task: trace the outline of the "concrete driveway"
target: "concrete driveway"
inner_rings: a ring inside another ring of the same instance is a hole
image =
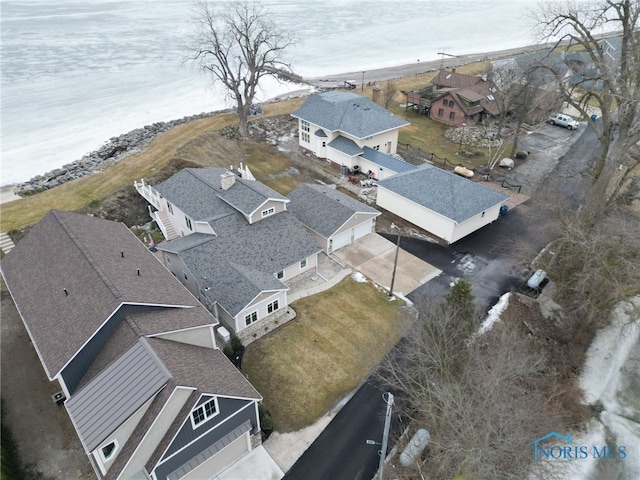
[[[379,235],[374,233],[360,239],[354,244],[342,248],[333,254],[342,262],[359,271],[368,278],[388,290],[391,283],[396,252],[396,244]],[[442,271],[402,249],[398,251],[398,258],[394,283],[393,291],[405,296],[441,273]]]

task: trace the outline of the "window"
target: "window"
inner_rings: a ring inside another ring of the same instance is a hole
[[[301,123],[301,127],[302,131],[307,132],[311,131],[310,130],[310,126],[308,121],[302,120]]]
[[[261,214],[262,218],[269,216],[275,213],[275,208],[273,207],[271,207],[267,209],[262,211]]]
[[[114,441],[105,446],[101,448],[101,453],[105,461],[111,459],[114,455],[116,453],[117,447],[117,443]]]
[[[278,271],[276,275],[277,279],[283,279],[284,277],[284,271]]]
[[[438,111],[438,117],[443,117],[444,113],[444,111],[441,107]]]
[[[307,133],[303,132],[301,135],[302,141],[306,143],[310,143],[310,137],[309,133]]]
[[[323,141],[322,143],[322,147],[326,147],[326,141]]]
[[[450,112],[449,115],[449,119],[451,120],[455,120],[455,112]]]
[[[186,216],[185,217],[185,221],[187,226],[191,231],[193,230],[192,225],[192,223],[190,219]]]
[[[307,259],[304,259],[300,261],[300,269],[303,269],[307,267]]]
[[[449,107],[453,107],[455,106],[455,102],[453,100],[449,100]]]
[[[214,416],[218,413],[217,408],[216,399],[212,397],[212,399],[203,404],[199,406],[191,414],[193,426],[195,428],[201,424]]]
[[[168,210],[172,215],[174,214],[173,210],[172,205],[171,203],[167,202],[167,206]]]
[[[380,145],[377,145],[373,147],[374,150],[379,151],[380,149]]]
[[[274,312],[279,309],[279,304],[278,300],[276,300],[273,302],[268,304],[267,307],[267,312],[270,314]]]
[[[257,321],[258,320],[257,313],[258,312],[252,312],[252,313],[245,316],[245,325],[248,326]]]

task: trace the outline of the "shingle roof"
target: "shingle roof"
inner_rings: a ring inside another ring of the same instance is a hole
[[[383,180],[378,183],[379,188],[384,188],[408,199],[413,202],[448,218],[459,224],[489,208],[501,203],[508,199],[508,195],[502,194],[482,185],[436,167],[425,165],[411,171],[399,174]]]
[[[218,301],[230,314],[235,315],[239,312],[262,291],[288,289],[273,275],[285,268],[321,250],[301,223],[288,210],[270,216],[250,225],[239,214],[231,215],[211,222],[217,236],[196,233],[161,244],[158,248],[179,254],[202,288],[209,287],[206,293],[209,300]]]
[[[412,170],[416,168],[415,166],[404,161],[378,151],[369,147],[364,147],[362,157],[368,160],[394,172],[399,173]]]
[[[354,141],[345,137],[339,135],[329,143],[328,142],[328,146],[337,150],[349,156],[355,156],[360,155],[363,151],[363,149],[357,145]]]
[[[65,405],[87,450],[92,451],[96,448],[127,419],[163,387],[171,375],[154,354],[144,340],[140,339],[135,345],[103,371],[88,385],[73,395],[66,401]]]
[[[351,92],[329,91],[309,96],[300,108],[291,115],[333,132],[338,131],[343,132],[358,138],[365,138],[383,132],[402,127],[410,123],[393,116],[390,112],[374,102],[366,98]]]
[[[250,214],[270,199],[288,201],[288,199],[274,190],[259,182],[235,177],[235,182],[229,189],[223,190],[221,183],[221,176],[229,172],[225,168],[185,168],[154,188],[165,198],[195,220],[208,221],[232,213],[237,210],[246,215]]]
[[[199,306],[197,300],[178,282],[166,280],[172,275],[123,224],[68,212],[52,210],[16,246],[2,261],[2,272],[49,378],[53,378],[85,343],[122,304]],[[158,332],[176,328],[171,315],[158,318],[156,323],[147,327],[149,331]],[[200,305],[202,315],[180,321],[181,327],[194,326],[213,320]]]
[[[352,217],[358,213],[370,214],[375,216],[380,215],[379,211],[336,190],[325,185],[301,184],[288,195],[290,199],[289,210],[304,224],[309,228],[327,238],[331,236]]]

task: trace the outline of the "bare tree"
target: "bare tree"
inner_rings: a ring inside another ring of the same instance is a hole
[[[392,79],[388,79],[385,84],[385,88],[383,98],[385,108],[388,109],[390,104],[394,97],[397,92],[397,87],[395,81]]]
[[[565,100],[582,114],[597,133],[601,146],[591,173],[593,186],[585,213],[595,219],[616,196],[625,178],[638,163],[628,156],[629,151],[640,139],[640,38],[637,31],[640,12],[640,0],[596,0],[588,5],[572,1],[543,3],[537,11],[532,12],[541,39],[556,38],[557,42],[554,46],[569,49],[578,45],[586,52],[594,67],[590,75],[577,83],[559,81]],[[597,32],[605,31],[618,31],[621,39],[619,48],[614,49],[605,41],[598,41]],[[591,120],[589,107],[595,104],[602,114],[602,123]],[[625,170],[625,175],[616,174],[616,169]]]
[[[426,428],[430,433],[432,441],[413,467],[395,467],[394,478],[425,478],[422,472],[428,472],[428,478],[526,478],[534,471],[541,478],[548,478],[544,465],[532,465],[532,450],[527,446],[535,439],[563,425],[549,404],[543,376],[546,368],[544,357],[534,349],[528,338],[520,331],[498,324],[489,332],[475,339],[466,322],[460,320],[460,314],[455,304],[449,301],[442,303],[433,298],[425,298],[416,303],[419,313],[418,320],[395,351],[383,361],[380,376],[392,387],[402,392],[397,398],[402,417],[408,419],[413,429]]]
[[[277,26],[258,2],[245,0],[236,0],[214,11],[207,1],[197,4],[194,22],[196,34],[190,49],[191,53],[189,59],[199,64],[203,71],[211,76],[213,82],[222,84],[228,91],[229,95],[236,103],[236,108],[239,118],[239,132],[241,136],[248,136],[247,122],[260,80],[265,77],[286,78],[292,73],[290,65],[283,60],[285,50],[295,43],[294,37]]]

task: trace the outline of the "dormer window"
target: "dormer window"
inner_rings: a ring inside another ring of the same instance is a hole
[[[99,449],[103,461],[108,461],[112,459],[116,454],[118,449],[118,445],[117,441],[113,441]]]
[[[273,215],[275,212],[275,208],[273,207],[269,207],[271,208],[266,209],[261,212],[261,217],[264,218],[268,216]]]
[[[218,409],[217,405],[216,398],[212,398],[212,399],[203,404],[202,404],[192,411],[191,417],[193,428],[197,428],[198,427],[211,418],[218,414]]]

